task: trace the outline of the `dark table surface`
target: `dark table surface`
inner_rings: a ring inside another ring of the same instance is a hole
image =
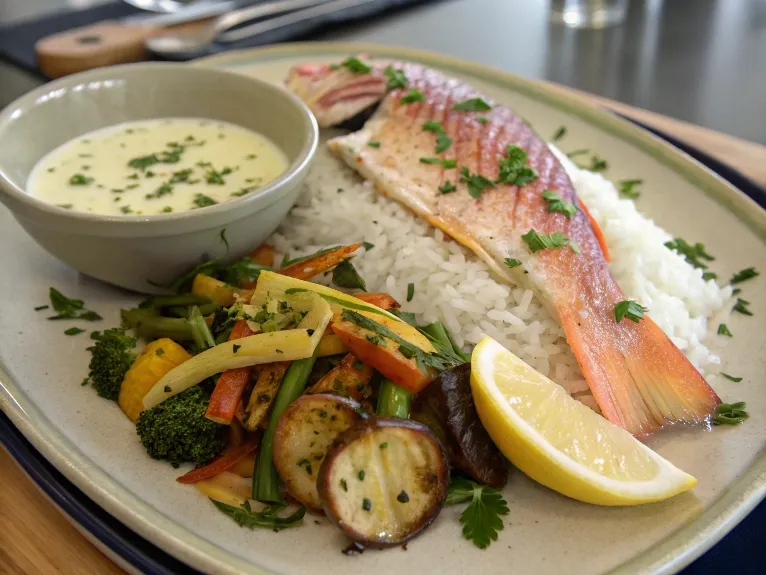
[[[766,0],[630,0],[627,22],[619,27],[593,31],[568,29],[549,22],[549,0],[448,0],[420,6],[372,21],[325,33],[318,39],[374,42],[430,50],[488,64],[523,76],[549,80],[766,145]],[[89,6],[104,0],[0,0],[0,25],[36,17],[57,8]],[[0,62],[0,107],[42,82],[41,78]]]

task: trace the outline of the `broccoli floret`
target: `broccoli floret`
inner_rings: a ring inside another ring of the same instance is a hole
[[[211,397],[199,387],[195,386],[141,413],[136,424],[138,435],[151,458],[168,460],[174,467],[178,467],[181,463],[190,462],[200,465],[210,460],[226,446],[221,432],[226,426],[214,422],[204,417]]]
[[[92,354],[89,366],[89,379],[99,396],[117,401],[122,381],[126,373],[136,359],[132,351],[136,344],[136,339],[126,335],[122,328],[105,329],[102,333],[95,332],[90,336],[97,342],[92,346],[87,348]]]

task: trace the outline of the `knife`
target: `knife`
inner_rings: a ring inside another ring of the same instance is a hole
[[[98,67],[146,60],[148,55],[145,49],[145,42],[148,38],[161,34],[166,30],[190,32],[200,30],[214,18],[229,11],[264,0],[200,0],[171,13],[161,14],[138,13],[118,20],[108,20],[58,33],[41,39],[34,45],[40,70],[48,77],[54,78]]]

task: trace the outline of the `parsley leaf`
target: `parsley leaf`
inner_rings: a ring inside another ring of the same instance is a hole
[[[591,165],[584,169],[595,172],[600,172],[605,171],[608,167],[608,163],[603,159],[596,155],[591,158]]]
[[[564,214],[567,218],[571,218],[579,209],[572,203],[565,200],[558,194],[554,191],[548,190],[542,193],[542,196],[548,204],[548,212],[559,212]]]
[[[444,159],[436,157],[420,157],[419,162],[425,164],[437,164],[441,165],[444,169],[452,169],[456,167],[457,163],[456,159]]]
[[[723,372],[720,372],[720,376],[721,375],[730,380],[734,382],[738,382],[742,381],[743,377],[737,377],[727,374]]]
[[[402,103],[407,104],[424,101],[424,97],[423,93],[419,90],[415,89],[410,89],[400,100]]]
[[[79,185],[83,186],[88,185],[94,181],[94,177],[87,177],[82,174],[77,174],[72,175],[68,182],[71,185]]]
[[[431,132],[436,133],[441,133],[444,131],[442,126],[440,122],[434,121],[426,121],[422,126],[422,130]]]
[[[751,302],[738,298],[732,310],[741,313],[745,315],[752,316],[753,314],[748,308]]]
[[[370,147],[375,148],[380,148],[381,144],[379,141],[370,141],[366,144]]]
[[[717,409],[712,421],[714,425],[720,425],[724,424],[733,425],[739,424],[749,417],[749,414],[745,411],[746,403],[744,402],[737,402],[732,404],[726,403],[722,403],[718,405]]]
[[[349,57],[341,63],[341,66],[346,68],[350,71],[355,74],[368,74],[372,71],[372,67],[366,64],[359,59],[355,57]]]
[[[349,259],[344,260],[333,269],[332,277],[332,281],[335,285],[350,289],[357,289],[366,290],[365,282]]]
[[[573,244],[562,232],[555,232],[549,235],[541,234],[533,228],[528,232],[521,236],[528,246],[532,253],[545,249],[563,247]],[[571,249],[578,254],[579,247]]]
[[[623,180],[618,182],[619,186],[619,192],[620,196],[629,199],[635,200],[640,196],[640,192],[636,188],[644,182],[640,179],[633,179],[631,180]]]
[[[492,106],[482,99],[480,98],[471,98],[455,104],[451,110],[458,111],[478,112],[491,110]]]
[[[522,265],[521,261],[517,259],[513,258],[505,258],[504,262],[508,268],[514,268]]]
[[[670,249],[675,251],[682,255],[689,264],[696,268],[707,269],[707,265],[699,260],[713,261],[715,258],[706,253],[704,244],[700,243],[690,244],[680,238],[675,238],[663,244]]]
[[[624,300],[615,305],[614,310],[616,321],[618,324],[625,317],[637,323],[644,317],[644,313],[650,311],[636,302],[631,300]]]
[[[567,133],[567,128],[563,125],[558,128],[554,134],[553,139],[554,142],[559,140],[563,138]]]
[[[387,66],[384,73],[388,81],[387,84],[387,89],[391,90],[399,88],[406,88],[408,85],[408,81],[403,71],[399,69],[395,69],[391,66]]]
[[[68,298],[55,288],[49,287],[49,294],[51,306],[57,315],[46,318],[50,320],[71,319],[82,319],[88,321],[93,321],[100,320],[103,318],[95,312],[85,309],[83,300],[73,299]]]
[[[364,243],[363,241],[363,246],[367,252],[368,252],[375,247],[372,243],[365,241]]]
[[[520,186],[531,182],[538,178],[538,173],[533,168],[526,166],[527,158],[527,154],[521,147],[514,145],[508,145],[506,149],[506,155],[498,161],[499,173],[496,183],[505,183]]]
[[[730,280],[730,284],[735,284],[740,283],[752,278],[756,277],[761,274],[753,267],[749,267],[742,270],[734,274]]]
[[[239,507],[235,507],[212,499],[210,499],[215,506],[221,511],[233,519],[239,526],[253,529],[258,527],[272,529],[276,531],[292,526],[300,522],[304,516],[305,512],[305,507],[301,507],[289,516],[283,517],[277,516],[278,512],[286,507],[286,504],[273,504],[265,507],[260,511],[255,511],[252,509],[249,501],[247,501]]]
[[[437,134],[436,143],[435,153],[439,154],[446,150],[452,145],[453,139],[445,133],[441,132],[443,133]]]
[[[503,530],[504,526],[501,516],[508,514],[509,509],[499,490],[485,486],[461,477],[454,477],[450,484],[445,506],[466,503],[470,503],[461,514],[460,521],[463,526],[463,536],[474,543],[479,549],[484,549],[497,539],[499,531]]]
[[[479,122],[479,123],[483,125],[488,123],[489,119],[487,117],[481,116],[475,119]]]
[[[198,208],[201,208],[211,206],[219,203],[208,196],[200,193],[195,195],[192,203]]]
[[[455,184],[453,184],[450,180],[446,180],[444,184],[438,188],[439,192],[443,194],[451,193],[452,192],[456,191],[457,188]]]
[[[717,278],[717,274],[713,272],[703,272],[702,274],[702,278],[705,282],[706,281]]]
[[[74,335],[76,335],[84,332],[85,330],[81,328],[77,327],[72,327],[67,329],[64,333],[69,336]]]
[[[415,287],[414,283],[408,283],[407,290],[407,294],[406,301],[409,302],[413,299],[415,291]]]
[[[479,174],[471,174],[469,170],[466,166],[461,166],[460,172],[461,172],[460,182],[466,184],[468,188],[468,193],[474,198],[479,199],[481,196],[485,188],[490,187],[494,187],[494,182]]]
[[[717,334],[722,335],[728,336],[729,337],[733,337],[733,335],[725,324],[721,323],[718,327]]]

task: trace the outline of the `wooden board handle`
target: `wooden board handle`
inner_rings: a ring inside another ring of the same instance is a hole
[[[98,67],[141,61],[148,59],[144,44],[149,37],[167,32],[173,33],[198,31],[209,23],[212,19],[205,19],[164,29],[148,27],[127,26],[117,21],[106,21],[66,31],[43,38],[35,44],[38,65],[41,71],[49,77],[54,78]]]

